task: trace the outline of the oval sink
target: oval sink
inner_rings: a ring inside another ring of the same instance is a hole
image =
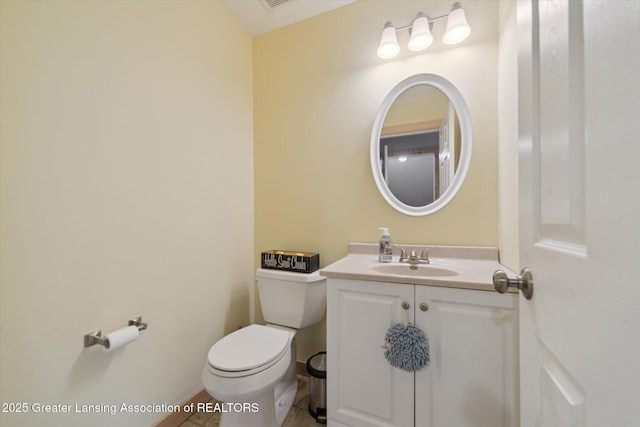
[[[414,266],[412,267],[418,267],[413,270],[409,264],[397,264],[382,264],[371,267],[379,273],[392,274],[407,276],[407,275],[414,276],[429,276],[433,277],[437,276],[441,277],[446,276],[455,276],[460,274],[453,270],[448,269],[425,264]]]

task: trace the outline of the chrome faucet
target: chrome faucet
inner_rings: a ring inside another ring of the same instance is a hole
[[[429,252],[435,248],[424,248],[421,252],[419,258],[416,254],[415,250],[411,250],[409,257],[406,251],[404,248],[400,248],[400,255],[399,262],[404,263],[409,263],[411,269],[417,269],[417,265],[421,263],[430,264],[429,256]]]

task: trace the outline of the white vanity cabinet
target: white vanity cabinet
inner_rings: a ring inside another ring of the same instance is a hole
[[[334,278],[329,278],[327,308],[327,407],[330,426],[506,427],[517,426],[518,413],[517,352],[517,294],[500,294],[488,291]],[[430,365],[417,372],[406,372],[389,365],[380,346],[389,327],[404,320],[403,302],[410,303],[409,320],[425,332],[430,344]]]

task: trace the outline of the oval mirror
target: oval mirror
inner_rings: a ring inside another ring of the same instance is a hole
[[[370,154],[372,172],[379,191],[388,203],[397,210],[407,215],[420,216],[435,212],[445,206],[455,195],[461,186],[470,164],[472,144],[471,120],[467,106],[460,92],[447,80],[434,74],[418,74],[404,80],[394,87],[383,101],[375,119],[371,137]]]

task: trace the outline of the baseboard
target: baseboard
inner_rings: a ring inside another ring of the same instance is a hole
[[[181,410],[181,412],[174,412],[167,415],[152,427],[176,427],[185,421],[196,412],[195,410],[191,412]],[[179,405],[183,409],[186,407],[197,407],[197,404],[207,402],[211,400],[211,396],[203,389]],[[296,361],[296,374],[299,375],[308,376],[306,368],[306,361]]]
[[[306,361],[296,361],[296,374],[299,375],[308,376],[308,374],[306,368]]]
[[[182,403],[181,404],[181,412],[173,412],[167,415],[152,427],[176,427],[185,421],[196,412],[195,407],[196,409],[198,403],[203,403],[211,400],[211,397],[204,388]],[[184,412],[185,407],[191,407],[195,409],[193,411]]]

